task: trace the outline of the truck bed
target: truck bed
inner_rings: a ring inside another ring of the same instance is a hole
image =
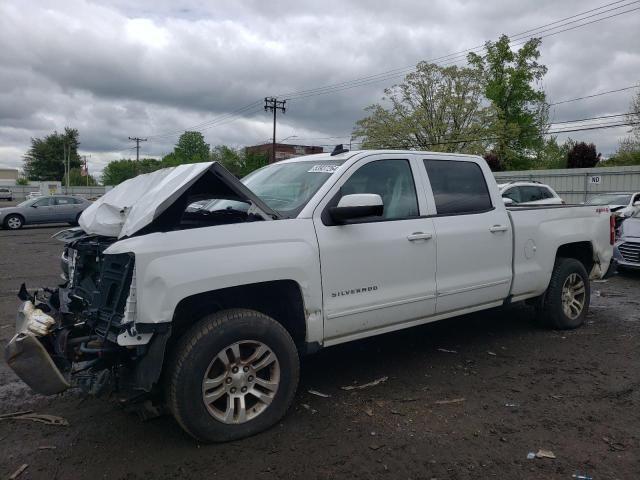
[[[513,279],[511,291],[512,298],[516,300],[528,297],[534,292],[544,291],[548,283],[560,245],[573,244],[572,249],[577,250],[586,257],[591,257],[593,265],[590,272],[590,278],[602,278],[607,271],[611,260],[610,237],[610,213],[608,208],[589,205],[564,205],[545,205],[509,206],[507,210],[514,234],[513,263]],[[585,242],[584,238],[592,238],[593,242]]]

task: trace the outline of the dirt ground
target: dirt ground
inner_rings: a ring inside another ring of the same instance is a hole
[[[595,479],[636,479],[640,474],[640,275],[627,274],[592,285],[593,297],[587,325],[575,331],[559,332],[538,327],[528,308],[516,307],[467,316],[331,348],[303,360],[300,388],[292,409],[280,424],[256,437],[221,445],[196,445],[169,416],[143,422],[107,399],[84,398],[74,392],[48,398],[33,395],[0,361],[0,414],[23,410],[63,416],[71,425],[53,426],[18,420],[0,420],[0,477],[7,478],[23,464],[29,465],[19,479],[265,478],[522,479],[571,479],[573,474],[586,474]],[[22,281],[32,288],[57,284],[61,246],[49,236],[60,228],[34,227],[15,232],[0,231],[0,343],[5,344],[13,334],[17,289]],[[345,391],[339,387],[369,382],[387,376],[387,381],[366,389]],[[527,453],[550,449],[557,458],[527,459]],[[331,396],[327,399],[308,393],[312,389]]]

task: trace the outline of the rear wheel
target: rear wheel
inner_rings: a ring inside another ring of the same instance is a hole
[[[588,275],[583,264],[576,259],[568,258],[558,258],[555,265],[548,288],[545,294],[543,307],[538,310],[538,315],[542,321],[557,329],[575,329],[583,324],[588,311],[590,300],[590,285]]]
[[[6,217],[4,223],[5,227],[11,230],[16,230],[22,228],[24,222],[23,218],[19,215],[15,214],[11,214]]]
[[[191,328],[180,340],[168,371],[167,382],[167,403],[175,418],[185,431],[198,440],[204,442],[222,442],[250,436],[272,426],[283,417],[293,400],[299,379],[299,360],[295,343],[283,326],[271,318],[256,311],[236,309],[219,312],[206,317]]]

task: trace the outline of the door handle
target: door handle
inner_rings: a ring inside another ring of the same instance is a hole
[[[491,227],[490,226],[489,231],[492,233],[502,232],[506,232],[508,229],[508,227],[503,225],[495,225]]]
[[[431,233],[414,232],[416,233],[411,234],[407,236],[407,240],[411,241],[426,240],[433,238]]]

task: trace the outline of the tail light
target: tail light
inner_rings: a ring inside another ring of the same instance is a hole
[[[614,245],[615,241],[616,233],[616,219],[614,215],[610,215],[610,245]]]

